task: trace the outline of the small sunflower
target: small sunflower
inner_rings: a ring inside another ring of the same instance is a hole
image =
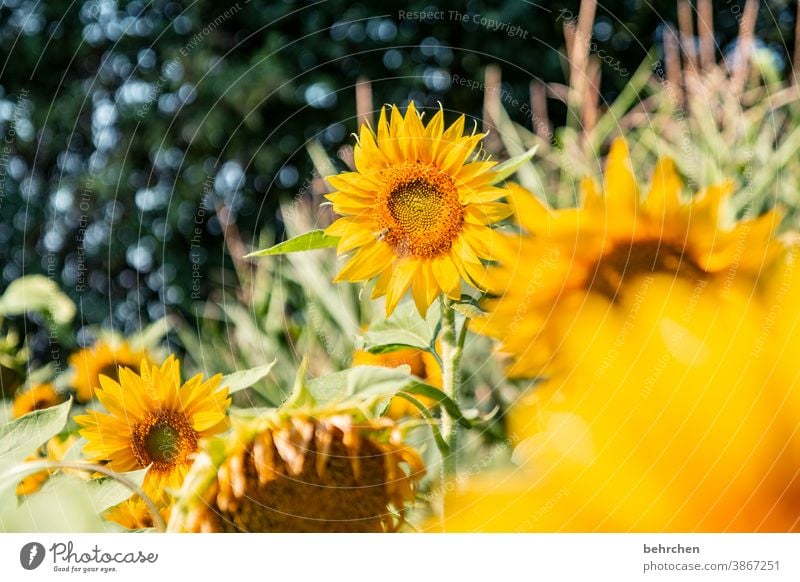
[[[51,383],[38,384],[23,392],[17,394],[13,403],[13,412],[14,418],[18,418],[33,411],[48,408],[62,402],[63,398]]]
[[[456,300],[461,296],[461,279],[477,287],[486,273],[481,260],[494,260],[498,239],[490,225],[511,215],[510,207],[498,200],[505,196],[505,190],[493,186],[494,162],[475,159],[475,151],[485,134],[464,135],[464,115],[445,131],[443,110],[438,111],[426,126],[412,101],[404,116],[392,105],[390,121],[382,108],[376,133],[363,124],[354,154],[357,171],[327,177],[328,181],[337,191],[327,195],[340,218],[325,231],[328,235],[340,238],[337,250],[339,254],[353,252],[352,256],[336,277],[336,281],[363,281],[378,277],[371,297],[386,296],[386,314],[390,314],[410,286],[418,310],[422,315],[440,292]]]
[[[356,423],[352,415],[343,413],[317,417],[296,413],[262,417],[258,422],[239,424],[228,439],[210,443],[187,480],[187,484],[200,483],[189,509],[178,525],[170,523],[170,529],[210,532],[372,532],[394,531],[401,525],[405,506],[413,502],[416,483],[424,473],[423,461],[414,450],[402,443],[400,433],[390,419],[381,419]]]
[[[79,433],[88,441],[83,451],[97,462],[106,462],[110,469],[121,472],[150,467],[145,479],[145,490],[155,497],[160,497],[165,491],[178,489],[191,464],[191,455],[197,451],[199,439],[219,433],[227,427],[226,411],[231,402],[226,389],[218,389],[222,375],[217,375],[205,381],[199,373],[181,385],[180,362],[171,355],[160,367],[141,360],[139,373],[127,368],[120,368],[118,382],[105,375],[100,378],[101,387],[96,392],[97,398],[107,412],[91,411],[74,419],[82,429]]]
[[[773,210],[753,220],[735,221],[726,214],[726,205],[735,188],[731,181],[711,186],[688,199],[682,197],[682,182],[671,159],[661,159],[657,164],[646,196],[635,180],[626,143],[620,139],[613,143],[606,164],[604,193],[591,178],[582,182],[583,201],[579,208],[551,210],[530,193],[512,183],[509,196],[516,218],[526,232],[513,245],[498,246],[499,266],[492,269],[490,291],[498,297],[484,304],[490,313],[480,329],[502,341],[502,349],[516,359],[508,372],[517,377],[536,376],[553,364],[552,359],[568,333],[593,336],[595,331],[576,326],[589,310],[597,314],[610,313],[626,298],[634,297],[654,275],[665,274],[677,280],[708,281],[715,278],[728,280],[731,285],[753,284],[761,270],[777,256],[782,246],[772,237],[780,222],[780,213]]]
[[[129,530],[139,530],[153,528],[154,524],[153,517],[146,503],[139,496],[135,496],[113,507],[105,512],[104,516],[106,520],[113,522]],[[170,509],[167,507],[161,510],[161,515],[165,522],[168,520]]]
[[[351,366],[378,366],[394,368],[407,364],[411,370],[411,374],[423,380],[428,384],[441,389],[442,385],[442,374],[441,367],[433,354],[425,350],[409,348],[381,354],[375,354],[357,349],[353,354]],[[412,404],[403,398],[395,397],[391,402],[386,416],[397,419],[406,416],[419,415],[419,410]],[[423,396],[415,397],[428,407],[433,404],[433,400]]]
[[[96,389],[100,387],[100,376],[106,376],[115,381],[119,381],[118,372],[120,365],[137,372],[142,360],[148,359],[146,351],[141,349],[135,349],[127,342],[112,342],[99,340],[91,347],[85,348],[69,357],[69,364],[74,370],[73,386],[76,392],[76,399],[81,402],[87,402],[93,399]]]

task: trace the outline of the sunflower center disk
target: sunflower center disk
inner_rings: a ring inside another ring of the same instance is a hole
[[[449,251],[460,231],[463,221],[463,212],[455,185],[449,176],[434,166],[417,163],[403,163],[388,169],[384,178],[385,185],[379,194],[375,212],[383,240],[392,247],[397,255],[421,258],[433,258]]]
[[[153,465],[155,470],[168,470],[176,464],[184,461],[188,455],[197,450],[197,434],[184,414],[180,412],[164,410],[149,413],[133,430],[133,447],[135,456],[142,466]]]
[[[597,293],[601,293],[613,301],[624,291],[624,281],[641,275],[663,273],[695,279],[703,277],[704,272],[682,246],[656,239],[629,242],[616,245],[610,252],[604,255],[590,271],[587,288]]]

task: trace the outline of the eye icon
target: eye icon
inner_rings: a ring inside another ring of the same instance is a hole
[[[40,566],[45,557],[45,549],[43,545],[37,542],[30,542],[23,546],[20,552],[20,562],[23,568],[27,570],[33,570]]]

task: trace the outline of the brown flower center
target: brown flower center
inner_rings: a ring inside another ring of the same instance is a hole
[[[153,465],[153,471],[171,471],[176,465],[187,462],[187,456],[197,450],[197,434],[184,413],[170,410],[160,410],[155,412],[149,412],[142,420],[137,423],[132,432],[133,450],[137,460],[142,467]]]
[[[682,245],[656,239],[652,240],[631,241],[619,244],[601,258],[589,272],[586,288],[594,292],[603,294],[614,302],[622,292],[624,280],[645,274],[666,273],[681,277],[696,279],[704,276],[705,272]]]
[[[456,188],[451,177],[434,166],[415,163],[405,162],[387,169],[382,176],[385,185],[378,195],[378,202],[375,208],[375,216],[379,226],[382,239],[390,245],[397,255],[421,258],[432,258],[447,252],[460,232],[463,221],[463,211]]]

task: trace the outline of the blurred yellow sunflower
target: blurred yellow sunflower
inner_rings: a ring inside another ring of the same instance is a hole
[[[345,413],[313,416],[296,411],[288,415],[279,414],[237,424],[231,436],[209,444],[185,481],[189,487],[197,486],[192,492],[182,491],[181,498],[189,503],[183,513],[176,507],[169,529],[173,531],[234,532],[375,532],[394,531],[402,524],[405,507],[414,501],[416,484],[424,473],[423,463],[416,451],[402,442],[401,433],[390,419],[355,422],[352,415]]]
[[[51,383],[34,385],[29,389],[19,393],[15,396],[13,403],[13,412],[14,418],[18,418],[33,411],[48,408],[57,404],[63,401],[63,397],[58,393]]]
[[[494,259],[498,242],[490,225],[511,215],[510,207],[498,200],[505,196],[506,190],[492,186],[494,162],[478,160],[475,152],[484,134],[464,135],[464,115],[445,130],[443,110],[438,111],[427,125],[423,125],[422,117],[411,101],[404,117],[394,105],[388,121],[385,107],[381,112],[376,133],[363,124],[354,154],[357,171],[327,177],[328,181],[337,191],[327,195],[336,213],[343,216],[326,229],[327,235],[339,237],[337,253],[354,253],[337,276],[335,281],[363,281],[378,277],[371,296],[376,298],[386,295],[386,314],[390,314],[410,286],[418,310],[422,315],[441,292],[454,299],[460,298],[461,280],[480,288],[485,270],[481,261]]]
[[[442,389],[442,374],[441,367],[433,354],[425,350],[409,348],[380,354],[374,354],[366,351],[358,350],[353,352],[351,366],[378,366],[394,368],[407,364],[411,370],[411,374],[421,379],[430,385]],[[391,401],[387,414],[390,418],[398,419],[405,416],[412,416],[420,414],[419,410],[410,402],[400,397],[395,397]],[[415,397],[423,404],[429,407],[433,404],[433,399],[420,395]]]
[[[737,221],[727,214],[727,203],[735,188],[731,181],[708,187],[687,200],[682,197],[682,182],[671,159],[659,159],[646,195],[636,182],[626,143],[620,138],[613,143],[607,159],[604,192],[590,178],[582,181],[582,204],[577,208],[551,210],[518,185],[509,185],[509,198],[517,220],[526,232],[512,245],[496,247],[499,264],[487,280],[495,298],[485,302],[489,315],[478,329],[502,341],[502,350],[515,358],[508,373],[518,377],[533,377],[554,364],[553,356],[559,352],[566,334],[593,338],[595,331],[580,325],[587,310],[599,315],[599,321],[626,297],[635,296],[654,274],[666,273],[676,280],[705,281],[715,277],[727,279],[729,286],[754,283],[761,269],[770,264],[782,246],[772,237],[781,220],[779,211],[770,211],[756,219]]]
[[[795,256],[772,274],[772,285],[755,293],[734,289],[724,302],[719,299],[726,281],[714,281],[704,286],[658,273],[643,294],[639,310],[630,320],[624,345],[596,342],[591,362],[534,388],[514,405],[508,416],[508,432],[518,442],[514,454],[521,467],[468,480],[447,497],[445,518],[430,527],[450,531],[691,532],[800,532],[800,371],[793,359],[800,347],[800,326],[800,310],[789,311],[800,291],[800,272]]]
[[[101,387],[96,392],[97,398],[107,412],[91,411],[87,414],[74,417],[81,428],[80,434],[88,441],[83,451],[97,462],[106,462],[110,469],[123,472],[149,467],[144,486],[146,492],[159,499],[165,491],[178,489],[191,464],[191,455],[198,450],[198,440],[216,434],[227,428],[227,410],[230,400],[226,389],[218,389],[222,375],[217,375],[205,381],[199,373],[181,385],[180,362],[171,355],[160,367],[141,360],[139,373],[127,368],[120,368],[118,382],[106,376],[100,376]]]
[[[96,389],[100,387],[100,376],[106,376],[115,381],[119,380],[118,373],[119,367],[123,366],[137,372],[142,360],[149,360],[146,351],[141,349],[134,349],[127,341],[113,342],[98,340],[93,346],[82,349],[69,357],[69,364],[74,369],[73,386],[76,392],[77,401],[84,402],[92,401]]]

